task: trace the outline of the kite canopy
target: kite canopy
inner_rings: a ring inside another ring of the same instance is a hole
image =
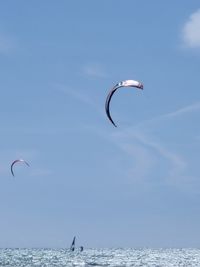
[[[25,160],[21,159],[16,159],[18,160],[13,161],[11,165],[11,172],[14,177],[14,173],[13,168],[16,163],[24,163],[28,166],[30,166]]]
[[[133,80],[125,80],[123,81],[122,81],[116,84],[110,91],[107,97],[105,105],[105,108],[107,116],[111,122],[115,127],[117,127],[112,118],[110,114],[110,102],[113,95],[118,88],[125,87],[134,87],[139,89],[143,89],[143,84],[137,81]]]

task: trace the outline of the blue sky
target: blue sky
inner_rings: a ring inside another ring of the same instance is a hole
[[[200,170],[199,165],[200,143],[200,128],[199,124],[200,108],[200,78],[199,74],[200,54],[200,8],[199,1],[168,2],[164,1],[136,1],[130,0],[120,1],[108,0],[94,1],[90,0],[80,1],[20,1],[4,1],[0,3],[0,86],[1,90],[0,105],[1,136],[0,151],[0,209],[1,213],[0,228],[0,247],[68,247],[74,235],[77,235],[77,245],[89,247],[200,247]],[[104,108],[106,96],[111,88],[118,82],[127,79],[136,79],[144,84],[144,91],[127,88],[117,91],[112,100],[111,107],[111,115],[118,126],[116,129],[107,119]],[[30,168],[22,164],[15,166],[15,178],[10,174],[10,163],[17,158],[23,158],[30,164]]]

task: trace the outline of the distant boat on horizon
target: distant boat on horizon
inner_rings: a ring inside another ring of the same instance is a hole
[[[76,236],[74,236],[74,237],[71,244],[70,249],[70,251],[74,251],[75,249]],[[84,248],[82,247],[84,246],[80,246],[80,252],[82,252]]]
[[[70,251],[74,251],[75,249],[75,244],[76,236],[74,236],[73,240],[70,247]]]

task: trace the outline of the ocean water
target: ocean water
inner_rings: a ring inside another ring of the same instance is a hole
[[[189,267],[193,266],[200,267],[200,249],[86,249],[82,252],[77,251],[71,252],[66,249],[0,249],[0,266],[15,267],[50,267],[57,266],[61,267],[66,266],[102,266],[119,267],[134,266],[157,267],[178,267],[180,266]]]

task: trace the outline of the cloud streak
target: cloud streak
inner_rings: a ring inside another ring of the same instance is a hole
[[[156,159],[155,158],[146,148],[147,147],[142,146],[133,140],[132,142],[126,142],[125,140],[121,142],[118,145],[120,149],[121,150],[130,157],[131,163],[132,161],[131,166],[128,171],[128,176],[135,180],[133,181],[138,181],[142,182],[142,183],[148,179],[148,175],[152,170],[156,163]]]
[[[0,54],[6,54],[13,49],[13,41],[9,38],[8,37],[1,33],[0,34]]]
[[[195,103],[190,105],[188,105],[173,112],[171,112],[167,114],[162,116],[162,118],[164,118],[168,119],[177,117],[185,114],[199,110],[200,110],[200,102]]]
[[[109,134],[93,128],[89,131],[93,130],[97,134],[111,143],[115,147],[120,151],[119,156],[122,160],[122,162],[119,161],[118,166],[117,166],[124,176],[124,181],[131,183],[139,183],[139,184],[149,188],[159,180],[159,183],[164,184],[170,185],[178,187],[182,186],[183,179],[184,175],[187,170],[188,165],[183,156],[179,155],[179,153],[174,151],[161,142],[156,139],[155,135],[152,139],[152,136],[146,133],[145,129],[140,130],[132,128],[122,130],[117,132],[115,131]],[[125,159],[125,165],[123,164]],[[154,178],[152,181],[152,176]]]
[[[60,84],[55,84],[54,87],[55,88],[61,92],[74,98],[78,100],[82,103],[93,108],[93,109],[97,111],[97,113],[104,117],[104,113],[102,108],[99,106],[97,104],[91,97],[83,92],[81,92],[74,88],[70,88],[69,86],[65,86]]]
[[[156,169],[161,169],[160,164],[162,164],[164,171],[161,175],[161,179],[165,179],[165,183],[180,187],[184,181],[186,174],[188,170],[188,163],[183,155],[178,152],[173,150],[166,143],[162,142],[161,138],[157,139],[156,135],[152,135],[148,132],[151,125],[151,132],[154,132],[154,128],[158,129],[159,126],[163,121],[182,118],[184,116],[194,112],[200,111],[200,101],[192,104],[188,105],[176,110],[153,118],[149,120],[144,121],[137,125],[133,127],[127,128],[122,130],[114,131],[109,135],[100,131],[98,134],[110,141],[114,146],[118,147],[119,150],[124,153],[130,158],[128,170],[125,170],[126,174],[128,173],[135,180],[136,178],[145,181],[155,173],[155,177],[157,173]]]
[[[176,110],[165,114],[163,114],[142,122],[135,126],[134,128],[138,128],[148,126],[151,124],[156,123],[158,123],[162,121],[171,119],[175,119],[179,117],[196,111],[200,111],[200,102],[196,102],[196,103],[191,104]]]
[[[161,162],[165,162],[165,165],[168,165],[169,167],[166,174],[167,181],[169,184],[180,185],[180,181],[183,182],[186,173],[188,169],[188,164],[184,158],[184,157],[179,155],[179,153],[172,150],[160,141],[158,142],[155,135],[152,139],[152,135],[148,133],[151,125],[151,132],[155,127],[158,128],[160,123],[164,121],[169,120],[181,118],[185,115],[199,111],[200,111],[200,101],[176,110],[153,118],[142,122],[133,127],[125,129],[123,132],[119,132],[114,134],[116,141],[120,143],[126,153],[130,153],[130,148],[135,149],[132,144],[137,141],[142,146],[146,149],[146,158],[142,157],[142,153],[138,153],[138,157],[141,157],[141,164],[138,170],[138,174],[140,173],[139,169],[142,168],[147,168],[146,174],[144,176],[152,169],[153,165],[158,164]],[[151,162],[151,158],[155,158],[154,162],[155,163]],[[127,144],[127,140],[129,140],[129,146]],[[126,144],[126,146],[124,146],[124,141]],[[142,158],[144,159],[142,162]],[[137,158],[137,162],[139,162]]]
[[[183,39],[186,46],[190,48],[195,48],[200,47],[200,9],[197,10],[197,11],[190,15],[189,19],[188,20],[185,24],[183,28]]]
[[[83,73],[87,76],[97,78],[102,78],[107,76],[105,72],[99,64],[88,64],[84,66],[83,69]]]
[[[169,166],[169,169],[167,173],[167,177],[168,181],[172,181],[175,179],[177,180],[186,168],[187,166],[186,162],[176,153],[167,148],[162,144],[156,141],[152,141],[150,137],[144,134],[144,132],[131,129],[133,130],[128,130],[114,135],[117,143],[121,146],[126,153],[130,154],[130,148],[133,153],[134,148],[132,143],[137,142],[137,146],[142,146],[143,150],[140,149],[140,153],[137,153],[136,158],[139,163],[138,158],[140,158],[142,164],[138,164],[140,165],[138,170],[142,169],[144,176],[146,176],[154,164],[155,165],[157,162],[158,166],[161,159],[167,162]],[[124,146],[124,142],[126,142],[126,146]],[[146,170],[144,173],[144,168]],[[139,170],[138,174],[141,172]],[[126,141],[129,140],[129,143]],[[154,159],[154,161],[151,160]],[[145,155],[144,153],[145,150]]]

